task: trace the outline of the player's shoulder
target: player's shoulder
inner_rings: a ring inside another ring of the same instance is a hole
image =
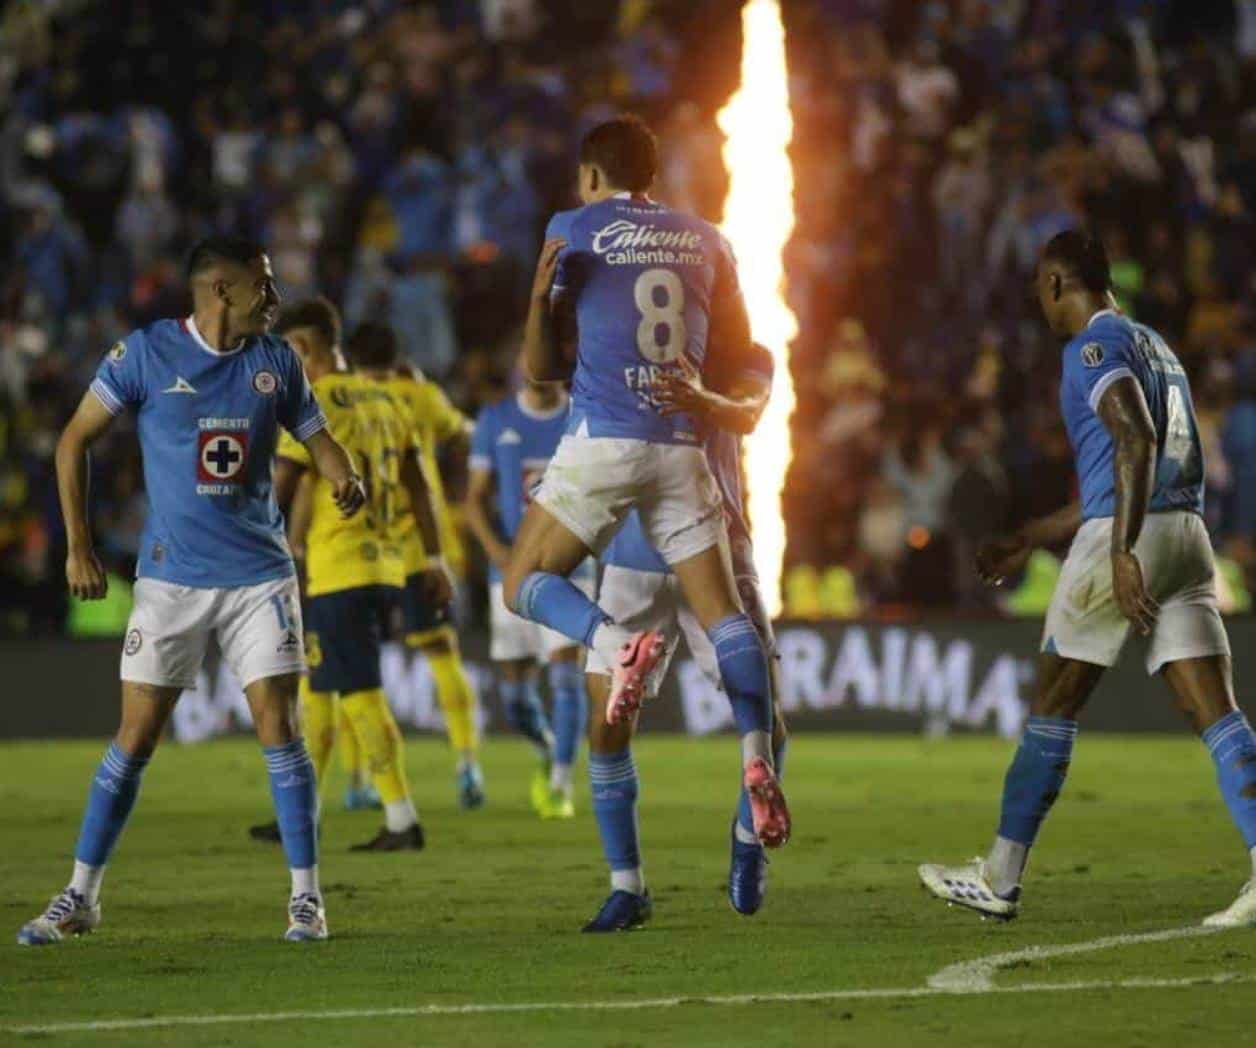
[[[186,320],[179,318],[163,318],[134,329],[111,347],[108,358],[119,363],[128,358],[141,358],[146,355],[160,352],[169,347],[174,347],[193,338],[186,328]]]
[[[570,241],[574,234],[577,221],[587,212],[588,206],[578,208],[559,211],[553,214],[548,222],[545,234],[545,240],[560,238]]]
[[[1080,332],[1068,341],[1064,350],[1065,366],[1078,366],[1090,369],[1100,368],[1114,360],[1126,358],[1133,346],[1136,334],[1135,327],[1128,318],[1114,311],[1106,311],[1094,319]]]

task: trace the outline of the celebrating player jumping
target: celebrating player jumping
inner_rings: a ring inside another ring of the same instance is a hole
[[[56,456],[59,491],[68,534],[67,580],[73,595],[95,600],[105,596],[105,575],[93,549],[86,509],[87,449],[124,409],[136,413],[148,504],[132,612],[122,651],[121,725],[93,778],[76,848],[72,880],[47,909],[18,932],[21,944],[48,944],[94,929],[100,922],[99,894],[105,866],[135,803],[142,775],[182,690],[194,686],[211,635],[243,685],[265,760],[292,883],[287,940],[325,939],[327,932],[318,878],[315,775],[296,721],[297,685],[304,666],[301,616],[294,569],[272,488],[272,459],[281,427],[301,444],[341,513],[349,517],[361,508],[366,493],[346,451],[333,437],[294,352],[270,331],[279,300],[269,260],[260,245],[239,238],[213,237],[195,246],[187,264],[195,311],[187,318],[164,320],[130,334],[110,350],[59,442]]]
[[[1104,671],[1116,661],[1131,628],[1149,639],[1146,670],[1162,676],[1212,754],[1222,795],[1256,865],[1256,736],[1234,700],[1229,643],[1217,607],[1213,555],[1203,520],[1203,460],[1188,380],[1177,358],[1157,333],[1124,317],[1114,308],[1108,259],[1100,241],[1072,230],[1058,235],[1047,244],[1037,271],[1037,295],[1051,331],[1064,339],[1061,407],[1080,478],[1080,500],[1006,538],[988,543],[979,553],[979,573],[995,584],[1022,568],[1034,548],[1073,540],[1046,618],[1035,694],[1020,746],[1005,778],[1000,824],[989,856],[964,866],[921,865],[920,879],[937,897],[1007,920],[1017,915],[1023,872],[1038,830],[1065,783],[1081,711]],[[1224,927],[1256,924],[1256,880],[1250,880],[1231,907],[1207,918],[1205,924]]]

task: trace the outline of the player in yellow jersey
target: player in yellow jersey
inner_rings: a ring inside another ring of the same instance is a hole
[[[456,778],[459,802],[463,808],[477,808],[484,803],[483,778],[478,759],[479,697],[463,665],[456,632],[453,627],[451,600],[434,600],[425,583],[435,565],[411,514],[403,507],[398,519],[405,551],[407,576],[402,602],[406,646],[410,652],[421,652],[431,668],[451,745],[456,755]],[[471,423],[452,405],[442,390],[410,365],[397,363],[395,344],[381,339],[372,364],[356,359],[353,366],[386,379],[387,387],[407,406],[414,422],[444,559],[461,561],[462,546],[444,495],[436,453],[439,445],[468,437]]]
[[[302,708],[307,747],[321,780],[336,734],[335,698],[352,726],[384,805],[386,825],[377,836],[354,850],[421,850],[423,835],[405,779],[401,735],[381,688],[379,658],[384,620],[396,602],[405,577],[405,561],[395,522],[397,506],[410,502],[425,537],[440,549],[409,413],[382,384],[345,370],[339,347],[339,316],[326,299],[313,299],[283,311],[276,328],[296,350],[328,419],[328,429],[337,435],[364,476],[368,504],[352,528],[329,510],[328,492],[315,480],[306,543],[306,639],[310,670]],[[282,441],[278,447],[275,483],[282,505],[286,505],[309,466],[300,447]],[[445,575],[427,581],[434,593],[449,589]]]

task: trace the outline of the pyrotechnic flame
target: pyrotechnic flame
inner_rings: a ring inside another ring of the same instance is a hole
[[[776,363],[776,377],[770,401],[756,431],[745,441],[745,462],[749,492],[749,509],[759,573],[769,612],[775,616],[781,611],[781,578],[786,538],[781,499],[787,465],[792,457],[789,424],[795,401],[787,349],[798,331],[796,319],[785,299],[782,254],[794,227],[793,172],[788,152],[793,126],[788,97],[788,75],[783,24],[778,0],[748,0],[742,11],[743,37],[740,86],[717,117],[726,138],[723,155],[730,182],[722,227],[738,258],[740,277],[754,338],[772,352]]]

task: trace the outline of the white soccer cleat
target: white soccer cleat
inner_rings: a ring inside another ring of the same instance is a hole
[[[1212,914],[1205,918],[1202,923],[1205,927],[1222,928],[1235,928],[1256,926],[1256,877],[1252,877],[1243,887],[1234,902],[1224,910]]]
[[[51,901],[46,910],[38,917],[25,924],[18,932],[17,942],[22,945],[34,946],[56,944],[66,937],[91,933],[101,922],[101,908],[99,902],[89,905],[83,895],[74,889],[67,887]]]
[[[289,923],[284,937],[285,941],[294,942],[327,940],[328,933],[325,910],[320,896],[312,893],[304,893],[293,897],[288,905]]]
[[[922,883],[932,894],[948,903],[973,909],[984,916],[1006,921],[1017,916],[1020,891],[1019,887],[1004,897],[996,893],[988,880],[984,860],[980,857],[965,865],[949,867],[937,864],[923,864],[917,868]]]

